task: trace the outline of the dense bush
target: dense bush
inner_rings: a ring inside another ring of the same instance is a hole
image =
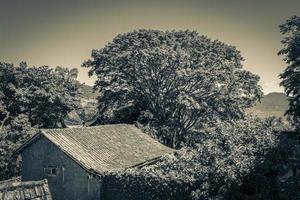
[[[169,179],[165,179],[157,175],[149,174],[145,171],[141,170],[135,170],[130,172],[118,172],[106,174],[103,179],[104,184],[103,188],[105,192],[105,197],[109,196],[109,199],[128,200],[126,199],[137,200],[159,200],[163,199],[166,200],[170,199],[175,200],[179,200],[190,199],[189,196],[191,186],[189,182],[182,182],[177,180]]]
[[[125,173],[122,173],[115,177],[122,183],[127,191],[135,187],[146,190],[140,192],[148,192],[155,189],[154,197],[148,199],[225,199],[229,191],[236,187],[240,186],[243,181],[244,177],[252,171],[254,167],[264,162],[266,156],[270,150],[278,145],[278,139],[284,126],[282,122],[275,118],[271,118],[264,120],[249,116],[246,120],[242,120],[231,123],[227,122],[218,124],[214,127],[202,132],[202,141],[197,144],[194,148],[184,148],[178,151],[173,155],[168,155],[162,158],[162,160],[154,165],[146,166],[140,169],[133,169]]]
[[[299,199],[300,191],[300,175],[299,171],[300,167],[300,162],[299,158],[300,154],[300,138],[298,133],[292,132],[285,132],[280,135],[280,140],[279,144],[270,150],[265,159],[264,162],[257,163],[257,164],[243,180],[241,186],[239,187],[236,185],[231,188],[228,192],[227,196],[234,200],[238,200],[247,199],[252,200],[261,199],[280,200],[295,199]]]

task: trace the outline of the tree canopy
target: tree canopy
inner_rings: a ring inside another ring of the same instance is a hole
[[[253,105],[260,97],[262,93],[258,85],[259,77],[243,69],[242,63],[243,59],[239,51],[234,47],[223,43],[217,40],[212,40],[193,31],[173,31],[139,30],[116,36],[111,43],[100,49],[92,51],[92,59],[82,63],[84,67],[90,68],[89,75],[95,74],[98,78],[94,87],[100,91],[99,102],[99,118],[98,123],[102,124],[109,123],[131,123],[137,121],[146,129],[151,129],[151,133],[166,145],[177,148],[186,143],[187,137],[194,128],[201,128],[205,124],[220,121],[244,118],[244,109]]]
[[[284,38],[281,42],[283,44],[283,48],[277,53],[284,56],[284,60],[288,65],[284,71],[284,72],[279,75],[282,80],[281,85],[284,86],[285,92],[287,94],[289,101],[289,108],[286,113],[298,127],[299,129],[300,117],[300,17],[294,16],[287,20],[284,24],[280,25],[280,31]]]
[[[66,78],[61,71],[51,69],[47,66],[37,67],[28,67],[26,63],[21,63],[19,67],[12,64],[0,62],[0,149],[0,180],[12,177],[18,174],[18,163],[12,155],[13,151],[28,139],[32,135],[37,132],[37,128],[58,128],[64,126],[64,118],[70,111],[77,107],[77,101],[76,96],[78,87],[77,82],[73,79]]]
[[[38,67],[29,67],[24,63],[22,63],[16,67],[11,64],[5,63],[0,63],[0,102],[1,108],[0,119],[3,125],[9,124],[11,120],[21,114],[25,114],[28,118],[31,125],[41,128],[54,128],[63,126],[63,119],[72,109],[78,105],[75,97],[77,91],[77,87],[76,83],[66,79],[62,76],[46,66]]]

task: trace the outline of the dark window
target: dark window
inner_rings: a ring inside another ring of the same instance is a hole
[[[45,168],[44,169],[45,176],[46,175],[49,177],[54,177],[58,175],[58,168],[56,167],[49,166]]]

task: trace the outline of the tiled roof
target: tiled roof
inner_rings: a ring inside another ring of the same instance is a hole
[[[149,136],[133,125],[121,124],[115,125],[107,125],[88,127],[57,129],[47,129],[41,130],[42,135],[43,135],[51,141],[74,160],[88,170],[91,170],[100,173],[104,171],[110,171],[124,169],[134,166],[149,160],[157,158],[164,154],[173,152],[173,150],[161,144]]]
[[[5,200],[25,200],[29,199],[38,200],[51,200],[51,194],[50,194],[48,185],[47,180],[37,181],[22,182],[19,180],[15,179],[11,179],[6,181],[0,182],[0,199]]]

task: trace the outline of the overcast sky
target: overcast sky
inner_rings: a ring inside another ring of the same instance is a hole
[[[279,81],[278,74],[284,69],[285,65],[277,54],[281,46],[280,42],[281,36],[279,32],[278,25],[283,23],[289,17],[293,15],[300,15],[300,0],[195,0],[191,1],[185,0],[180,1],[174,0],[165,1],[161,0],[150,0],[146,1],[140,0],[132,1],[120,0],[47,0],[0,0],[0,61],[9,62],[17,64],[21,61],[25,61],[30,65],[43,65],[73,67],[79,68],[79,80],[90,85],[94,83],[94,78],[89,78],[86,69],[80,67],[81,63],[89,58],[92,49],[99,49],[112,40],[117,34],[143,28],[151,29],[170,30],[188,29],[198,31],[199,33],[235,46],[239,49],[245,59],[244,67],[254,73],[258,74],[261,78],[261,84],[265,93],[282,90],[278,85]]]

